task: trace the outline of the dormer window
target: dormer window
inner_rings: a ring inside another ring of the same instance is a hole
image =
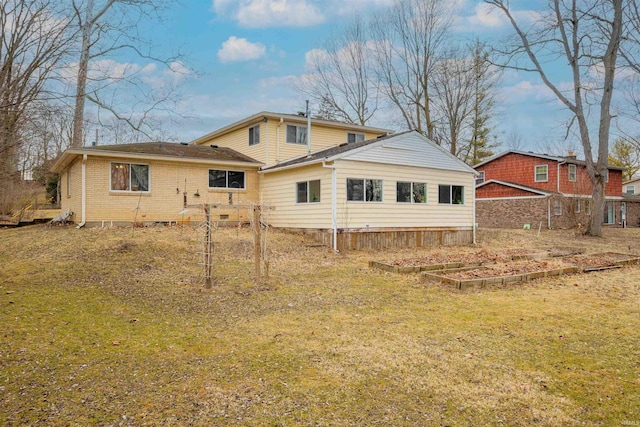
[[[479,174],[478,175],[475,180],[475,184],[476,186],[484,182],[485,180],[485,171],[478,171]]]
[[[547,182],[548,180],[548,165],[539,165],[535,166],[535,182]]]
[[[351,143],[360,142],[365,140],[365,134],[361,133],[356,133],[348,132],[347,135],[347,143]]]

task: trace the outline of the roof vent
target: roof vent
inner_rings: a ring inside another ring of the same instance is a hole
[[[186,142],[181,142],[180,144],[185,146],[190,145]]]
[[[219,148],[218,145],[210,145],[211,148]]]
[[[297,115],[301,117],[305,117],[306,115],[307,114],[303,111],[299,111],[298,110]]]

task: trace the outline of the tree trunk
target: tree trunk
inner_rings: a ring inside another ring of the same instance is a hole
[[[84,111],[85,107],[87,74],[90,53],[92,22],[92,17],[94,0],[89,0],[87,6],[85,17],[85,21],[81,26],[82,37],[81,52],[78,68],[74,115],[73,120],[73,129],[72,142],[71,146],[76,148],[83,146]]]
[[[602,235],[602,226],[604,217],[605,201],[605,183],[601,176],[599,178],[599,182],[593,184],[592,201],[593,205],[591,211],[591,215],[589,224],[585,234],[592,236],[601,237]]]

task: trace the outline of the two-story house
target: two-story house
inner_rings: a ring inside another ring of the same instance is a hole
[[[591,202],[592,186],[587,173],[585,162],[577,159],[570,151],[569,156],[554,156],[529,152],[510,150],[492,157],[474,167],[479,174],[476,180],[477,221],[480,226],[490,227],[519,228],[523,227],[568,228],[586,224],[591,214]],[[628,220],[626,203],[620,190],[622,183],[622,168],[610,166],[607,173],[605,191],[606,205],[604,215],[604,223],[610,225],[621,225]]]
[[[350,249],[468,243],[474,242],[474,169],[414,130],[395,134],[389,130],[297,115],[263,112],[231,124],[186,144],[152,143],[89,147],[67,150],[52,169],[61,174],[62,208],[74,211],[73,221],[93,225],[117,223],[184,222],[197,220],[200,205],[216,206],[212,214],[219,223],[247,222],[250,203],[259,202],[268,207],[269,226],[308,233],[336,249]]]

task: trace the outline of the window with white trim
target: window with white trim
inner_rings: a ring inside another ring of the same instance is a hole
[[[574,208],[574,212],[576,213],[580,213],[581,211],[581,201],[580,199],[576,199]]]
[[[562,215],[562,202],[563,201],[555,199],[557,200],[554,200],[554,215],[558,216]]]
[[[569,164],[568,167],[568,181],[571,182],[576,182],[577,174],[577,168],[575,164]]]
[[[260,143],[260,124],[253,126],[248,129],[249,137],[249,146],[251,146],[256,145]]]
[[[464,204],[464,187],[455,185],[438,185],[438,204]]]
[[[286,125],[286,142],[292,144],[307,145],[307,126]]]
[[[482,171],[478,171],[479,175],[475,178],[475,184],[476,186],[484,182],[485,180],[485,172],[484,170]]]
[[[548,165],[539,165],[535,166],[535,182],[547,182],[548,180]]]
[[[320,180],[313,180],[309,181],[300,182],[296,183],[296,203],[320,203]]]
[[[585,200],[584,203],[584,211],[585,215],[590,215],[591,213],[591,201],[589,200]]]
[[[427,203],[427,187],[426,183],[414,182],[397,182],[397,197],[396,201],[399,203]]]
[[[626,194],[629,195],[635,195],[635,185],[627,185],[626,188]]]
[[[209,188],[238,189],[245,189],[245,172],[243,171],[217,170],[211,169],[209,171]]]
[[[383,180],[375,179],[357,179],[347,178],[347,200],[350,201],[373,202],[383,202]]]
[[[125,163],[111,163],[111,180],[110,187],[111,191],[138,192],[149,192],[149,165]]]
[[[360,142],[365,140],[365,134],[361,133],[359,133],[347,132],[347,143],[351,143]]]

